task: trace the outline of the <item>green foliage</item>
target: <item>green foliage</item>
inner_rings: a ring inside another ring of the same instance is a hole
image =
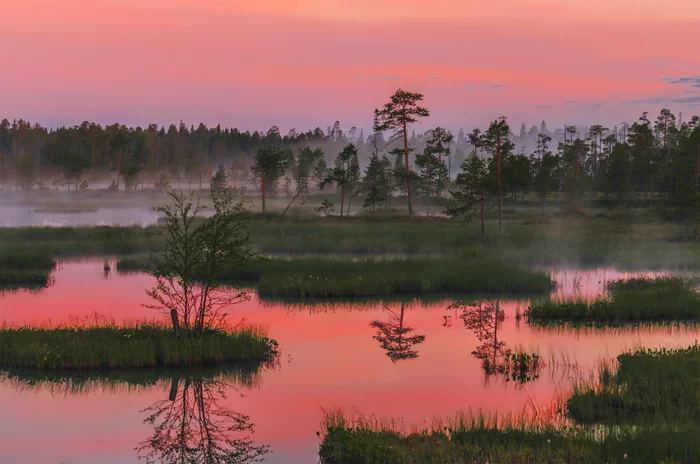
[[[365,171],[362,188],[366,195],[363,204],[363,208],[368,209],[374,214],[375,210],[387,202],[391,194],[391,182],[390,161],[384,156],[380,159],[376,153],[371,156],[369,164]]]
[[[225,270],[243,267],[254,255],[250,248],[250,241],[247,229],[248,223],[242,202],[235,203],[232,196],[227,191],[213,192],[214,215],[198,221],[197,216],[202,208],[199,201],[195,202],[181,193],[170,191],[171,204],[162,206],[156,209],[164,215],[164,228],[159,232],[164,244],[163,254],[153,256],[151,269],[156,279],[156,285],[146,292],[154,302],[146,307],[162,312],[173,319],[173,325],[176,330],[182,329],[188,336],[199,337],[204,330],[221,327],[226,315],[225,311],[228,307],[245,299],[245,294],[241,292],[227,292],[217,291],[220,277]]]
[[[504,463],[598,464],[607,462],[611,464],[660,462],[686,464],[697,463],[700,453],[695,441],[700,429],[697,424],[687,423],[672,425],[661,423],[641,428],[577,428],[528,418],[488,416],[481,414],[460,414],[450,421],[434,420],[433,425],[409,431],[394,422],[390,423],[367,417],[349,418],[339,411],[333,411],[325,415],[319,454],[322,463],[368,464],[373,463],[395,464],[414,463],[448,463],[471,464]]]
[[[610,293],[608,297],[589,302],[582,300],[555,301],[551,300],[536,301],[532,303],[527,313],[529,320],[534,323],[559,322],[582,322],[615,324],[631,322],[675,320],[700,320],[700,295],[687,280],[679,278],[670,278],[663,277],[656,279],[633,279],[629,281],[614,282],[610,284]]]
[[[297,259],[288,262],[274,261],[264,268],[258,289],[260,295],[266,297],[333,298],[354,298],[400,294],[441,293],[522,292],[547,292],[551,287],[551,279],[546,273],[524,269],[489,260],[473,259],[445,259],[389,259],[371,260]]]
[[[618,365],[616,370],[604,365],[598,385],[577,385],[567,404],[568,415],[579,422],[590,423],[620,423],[641,425],[657,422],[690,422],[700,424],[700,348],[697,344],[683,349],[639,350],[617,356]]]
[[[0,286],[44,286],[48,284],[50,275],[56,264],[54,259],[51,254],[43,251],[21,250],[0,250]]]
[[[199,339],[175,338],[172,331],[163,326],[142,324],[131,327],[112,326],[40,328],[34,327],[0,328],[0,366],[7,368],[64,369],[115,369],[153,367],[209,366],[237,362],[264,362],[276,355],[276,342],[269,339],[258,329],[244,328],[229,332],[205,331]]]

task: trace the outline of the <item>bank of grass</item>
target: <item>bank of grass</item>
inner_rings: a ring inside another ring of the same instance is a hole
[[[494,218],[488,218],[486,226],[487,238],[485,242],[480,241],[479,223],[462,225],[459,221],[441,217],[419,217],[411,219],[404,216],[379,215],[375,216],[327,217],[305,215],[281,217],[277,214],[250,214],[252,246],[263,254],[307,255],[360,255],[473,256],[484,259],[496,259],[529,265],[576,264],[586,266],[615,266],[619,268],[700,268],[700,247],[695,243],[678,241],[679,228],[674,223],[661,221],[649,208],[614,215],[607,210],[587,210],[583,216],[552,215],[545,221],[537,220],[539,211],[533,212],[532,208],[514,208],[504,215],[502,239],[496,236],[497,224]],[[133,254],[163,250],[163,244],[157,233],[161,227],[121,227],[99,226],[95,227],[38,227],[0,228],[0,249],[26,248],[47,250],[58,256]]]
[[[271,261],[269,267],[264,268],[258,286],[259,295],[266,297],[334,298],[357,298],[386,295],[440,293],[537,293],[550,291],[552,284],[548,273],[526,269],[496,261],[482,259],[422,258],[418,259],[352,260],[312,259]]]
[[[690,422],[700,425],[700,346],[696,344],[689,347],[680,349],[641,350],[617,356],[617,365],[605,364],[601,366],[598,382],[575,385],[574,391],[567,403],[568,415],[579,423],[637,424],[663,421]]]
[[[200,339],[178,338],[174,337],[171,329],[163,326],[150,324],[139,324],[128,327],[120,327],[105,324],[100,326],[43,328],[30,327],[0,327],[0,367],[16,369],[22,368],[43,369],[96,369],[211,366],[232,363],[269,361],[275,354],[276,343],[266,337],[259,328],[243,328],[228,332],[205,332]]]
[[[660,277],[655,279],[641,278],[611,282],[608,287],[610,292],[608,296],[591,301],[581,300],[569,300],[559,301],[548,299],[533,302],[527,311],[528,320],[536,324],[557,322],[621,324],[626,323],[660,321],[700,321],[700,295],[695,289],[692,280],[677,277]]]
[[[412,258],[362,259],[305,257],[292,259],[264,259],[253,262],[243,268],[226,271],[221,277],[222,282],[242,282],[256,286],[259,296],[267,298],[309,298],[322,299],[345,298],[362,298],[399,295],[481,293],[536,293],[549,292],[552,287],[551,277],[546,272],[527,269],[497,261],[474,258]],[[148,270],[148,257],[120,259],[117,266],[118,271]]]
[[[322,441],[319,453],[322,464],[359,464],[382,463],[386,464],[423,463],[480,464],[493,463],[538,463],[564,464],[637,463],[695,463],[700,456],[696,441],[700,428],[697,423],[689,423],[681,426],[660,424],[642,428],[583,428],[526,419],[502,420],[496,416],[487,417],[482,414],[469,415],[461,414],[448,422],[437,420],[428,427],[409,431],[397,424],[364,417],[348,418],[337,411],[326,414],[322,425]]]
[[[46,285],[49,279],[50,275],[56,264],[51,254],[45,251],[25,250],[0,250],[0,286],[39,286]]]

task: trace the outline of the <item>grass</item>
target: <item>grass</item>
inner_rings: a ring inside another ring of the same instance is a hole
[[[660,424],[644,428],[585,428],[568,426],[551,422],[511,416],[502,417],[479,414],[461,414],[449,421],[434,420],[430,426],[408,430],[399,423],[390,423],[367,417],[349,418],[338,410],[326,414],[322,424],[323,432],[319,455],[322,464],[421,463],[483,464],[488,463],[558,463],[565,464],[636,463],[661,462],[691,464],[699,461],[700,451],[696,444],[700,428],[697,423],[689,423],[679,427]]]
[[[239,362],[264,362],[274,357],[277,343],[269,339],[257,328],[244,328],[229,332],[205,332],[201,339],[174,338],[171,330],[164,326],[144,324],[127,327],[106,325],[100,326],[43,328],[29,327],[10,328],[6,327],[0,328],[0,367],[16,369],[22,368],[43,369],[109,369],[208,366]]]
[[[631,210],[623,214],[595,214],[597,210],[587,211],[584,216],[550,216],[547,221],[535,220],[540,216],[532,208],[521,207],[505,211],[503,224],[504,236],[499,240],[496,236],[496,220],[489,218],[486,225],[487,242],[480,241],[479,224],[462,225],[459,221],[439,217],[363,216],[342,217],[286,216],[267,214],[251,214],[251,238],[255,249],[266,254],[305,255],[357,255],[466,256],[532,265],[575,264],[597,266],[613,265],[619,268],[700,268],[700,249],[697,244],[677,241],[678,225],[660,220],[651,209]],[[44,228],[38,227],[0,228],[0,249],[24,248],[48,250],[58,256],[115,254],[122,255],[162,250],[163,245],[157,234],[159,227],[88,227]]]
[[[586,423],[631,423],[636,424],[667,420],[695,422],[700,425],[700,347],[696,344],[684,349],[638,350],[631,353],[624,353],[617,357],[617,368],[606,364],[601,367],[598,383],[577,385],[567,403],[568,414],[576,421]]]
[[[578,300],[555,301],[550,299],[533,302],[527,312],[528,320],[534,323],[562,322],[583,323],[604,323],[613,324],[618,323],[682,320],[700,321],[700,296],[690,280],[677,277],[661,277],[653,279],[641,278],[611,282],[608,287],[610,292],[609,296],[592,301]]]
[[[242,269],[232,269],[220,277],[224,282],[257,282],[258,295],[267,298],[309,298],[322,299],[345,298],[362,298],[397,295],[475,293],[538,293],[550,291],[552,284],[550,276],[545,272],[526,269],[492,260],[468,258],[350,259],[304,257],[292,259],[266,259],[254,262]],[[144,257],[120,259],[117,266],[118,271],[148,270],[148,259]]]
[[[56,264],[51,254],[44,251],[20,250],[5,250],[0,252],[0,286],[43,286],[47,285],[50,275]]]

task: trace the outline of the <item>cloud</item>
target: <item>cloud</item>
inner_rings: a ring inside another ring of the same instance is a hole
[[[357,75],[352,77],[354,78],[352,79],[359,80],[398,80],[402,79],[398,76],[386,75]]]
[[[691,96],[693,97],[688,97],[672,99],[671,101],[672,103],[689,104],[693,104],[700,103],[700,96]]]
[[[599,102],[595,103],[595,106],[605,106],[609,103],[607,102]]]
[[[665,78],[661,80],[669,84],[680,85],[692,86],[690,87],[700,88],[700,76],[688,76],[690,77],[669,78]]]
[[[661,103],[665,101],[665,98],[659,97],[655,97],[653,98],[642,99],[630,100],[626,100],[622,102],[622,103],[626,105],[635,104],[657,104]]]
[[[566,101],[563,103],[568,104],[576,104],[576,101]]]
[[[432,76],[428,76],[428,79],[431,80],[439,80],[441,79],[440,76],[430,75]]]
[[[500,83],[496,84],[487,84],[486,86],[490,88],[504,88],[509,87],[505,84],[501,84]]]
[[[549,108],[552,106],[547,105],[539,105],[535,107],[539,109]]]

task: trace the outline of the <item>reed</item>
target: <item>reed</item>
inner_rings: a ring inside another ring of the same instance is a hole
[[[113,369],[136,368],[209,366],[243,362],[265,362],[275,356],[277,344],[257,328],[241,328],[227,332],[205,332],[200,339],[176,338],[170,329],[163,326],[151,324],[136,324],[127,328],[107,324],[98,326],[25,327],[0,327],[0,366],[13,369],[26,368],[54,370],[59,369]]]

